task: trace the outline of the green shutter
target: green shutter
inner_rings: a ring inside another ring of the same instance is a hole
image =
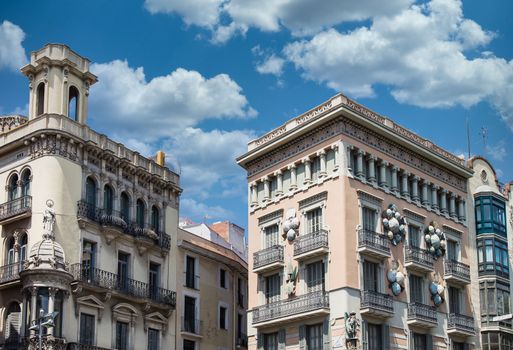
[[[432,335],[428,334],[426,336],[426,348],[429,349],[433,349],[433,340]]]
[[[283,328],[278,331],[278,349],[281,350],[285,350],[286,340],[286,330]]]
[[[363,320],[361,324],[361,328],[362,344],[362,350],[368,350],[368,330],[367,332],[368,325],[367,321]]]
[[[323,350],[329,350],[330,348],[330,342],[329,327],[330,329],[329,322],[329,318],[328,318],[323,321],[322,329],[323,335]]]
[[[300,325],[299,328],[299,340],[300,350],[305,350],[306,348],[306,329],[305,325]]]
[[[258,332],[257,335],[257,349],[260,350],[264,350],[264,339],[265,335],[262,333]]]
[[[382,327],[382,338],[383,350],[390,350],[390,329],[389,325],[384,324]]]

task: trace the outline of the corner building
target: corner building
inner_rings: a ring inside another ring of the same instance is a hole
[[[460,159],[427,140],[339,94],[248,144],[248,152],[236,160],[247,171],[249,199],[249,272],[248,349],[270,350],[277,349],[364,349],[368,350],[397,349],[425,350],[438,349],[476,349],[475,312],[471,290],[469,231],[467,223],[467,183],[473,172]]]
[[[22,68],[22,72],[29,80],[29,116],[0,116],[0,181],[6,188],[1,194],[0,217],[1,236],[0,255],[3,263],[0,269],[0,343],[3,349],[37,349],[36,331],[28,329],[36,321],[40,309],[46,312],[58,311],[54,327],[43,330],[43,349],[173,349],[175,345],[176,267],[175,262],[179,196],[181,192],[178,175],[163,165],[163,154],[159,154],[156,161],[144,157],[88,127],[87,122],[87,103],[90,86],[98,80],[89,70],[89,61],[64,45],[50,44],[31,54],[30,63]]]

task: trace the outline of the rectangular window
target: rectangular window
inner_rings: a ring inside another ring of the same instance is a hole
[[[183,342],[183,350],[195,350],[195,342],[190,340],[184,339]]]
[[[311,210],[306,213],[307,225],[307,233],[313,233],[318,232],[321,230],[322,226],[322,208],[318,208]]]
[[[411,273],[409,277],[410,287],[410,302],[424,303],[423,302],[423,278],[412,274]]]
[[[186,287],[196,289],[199,287],[196,284],[195,262],[196,258],[187,255],[186,260],[186,277],[185,279]]]
[[[420,227],[412,225],[408,225],[408,233],[409,245],[415,247],[419,247],[420,249],[421,243],[421,238]]]
[[[428,350],[427,347],[427,338],[425,334],[423,334],[413,333],[413,349],[416,350]]]
[[[80,316],[80,343],[86,345],[94,345],[94,339],[95,321],[95,317],[92,315],[81,313]]]
[[[461,309],[460,311],[461,303],[461,291],[460,289],[455,287],[449,286],[449,304],[450,312],[456,314],[461,314]]]
[[[184,321],[183,325],[184,331],[192,333],[196,333],[197,332],[196,327],[196,298],[185,296],[184,303]]]
[[[383,335],[382,329],[382,325],[380,325],[368,323],[368,350],[379,350],[383,349],[382,345]]]
[[[458,245],[456,241],[452,240],[447,240],[447,255],[449,260],[454,261],[458,261]]]
[[[264,350],[278,350],[278,334],[277,332],[275,333],[265,334],[264,337]]]
[[[279,232],[278,225],[273,225],[269,226],[264,229],[265,235],[264,241],[265,245],[264,248],[269,248],[271,247],[279,244]]]
[[[84,279],[90,280],[94,278],[94,271],[96,263],[96,253],[97,247],[96,243],[88,241],[83,241],[82,254],[82,271]]]
[[[306,281],[307,283],[308,292],[323,291],[324,289],[324,264],[322,260],[317,262],[306,265],[306,269],[307,277]]]
[[[367,261],[364,261],[363,266],[363,274],[364,290],[379,292],[379,283],[378,276],[380,276],[379,271],[379,264]]]
[[[362,210],[362,226],[364,230],[373,232],[376,231],[377,221],[377,215],[376,210],[367,207],[363,207]]]
[[[222,306],[220,306],[219,309],[219,325],[220,329],[227,329],[227,308]]]
[[[220,287],[223,288],[227,288],[227,275],[226,270],[222,269],[220,269]]]
[[[306,339],[307,349],[310,350],[322,350],[322,324],[319,324],[315,325],[310,325],[306,327]]]
[[[118,321],[117,323],[116,321],[116,349],[119,350],[128,350],[128,343],[129,335],[128,331],[129,327],[128,323]]]
[[[245,295],[243,280],[240,278],[238,278],[237,288],[238,292],[238,304],[240,307],[244,307],[244,293]]]
[[[159,338],[160,338],[159,334],[159,330],[150,328],[148,328],[148,350],[159,350]]]
[[[150,296],[155,299],[158,295],[160,286],[160,265],[155,263],[150,263],[149,270],[149,288]]]
[[[244,331],[243,326],[244,324],[243,319],[243,315],[241,314],[237,314],[237,339],[243,339],[243,335]]]
[[[280,300],[280,275],[278,274],[273,274],[275,275],[267,276],[266,279],[266,284],[265,288],[266,288],[265,294],[266,298],[266,303],[270,303],[275,302]]]
[[[118,288],[124,291],[128,289],[129,271],[129,261],[130,255],[122,252],[118,252]]]

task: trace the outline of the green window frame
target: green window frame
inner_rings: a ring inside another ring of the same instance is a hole
[[[505,202],[492,196],[480,196],[475,198],[475,206],[476,228],[477,234],[490,233],[495,233],[500,235],[506,237],[506,219]]]

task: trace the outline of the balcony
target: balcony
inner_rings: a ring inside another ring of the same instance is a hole
[[[202,337],[201,331],[202,325],[202,321],[193,317],[183,317],[182,315],[181,320],[181,332],[189,335],[193,335],[198,337]]]
[[[255,252],[253,256],[253,272],[261,272],[278,268],[284,266],[284,250],[283,246],[279,245],[275,245],[260,251]]]
[[[70,342],[72,343],[67,343],[67,345],[66,350],[114,350],[110,348],[101,347],[93,345],[88,345],[77,343],[76,343]]]
[[[0,205],[0,225],[4,225],[15,221],[24,218],[31,216],[32,198],[31,196],[25,196],[18,198],[14,199]]]
[[[21,338],[18,346],[16,349],[20,350],[21,349],[25,350],[42,349],[65,350],[67,349],[66,339],[62,338],[56,337],[49,335],[43,335],[41,343],[43,347],[39,348],[39,338],[36,336],[25,337]]]
[[[361,291],[360,310],[361,315],[367,315],[382,319],[385,319],[393,316],[394,312],[393,299],[390,295],[377,292],[373,291],[365,290]]]
[[[475,335],[474,320],[473,318],[465,315],[450,313],[448,318],[448,322],[447,331],[449,335],[462,336],[462,337],[471,336]]]
[[[236,343],[237,348],[248,348],[248,339],[246,334],[241,332],[239,332],[237,336]]]
[[[257,307],[252,310],[253,322],[253,326],[258,327],[272,325],[291,320],[297,320],[314,317],[320,315],[329,314],[329,294],[323,291],[319,291],[280,301],[271,303]]]
[[[460,262],[452,260],[445,260],[444,265],[444,279],[455,284],[465,285],[470,283],[470,269],[469,265],[464,264]]]
[[[73,276],[73,283],[81,284],[83,287],[101,292],[108,292],[121,298],[133,301],[144,303],[149,301],[161,307],[168,308],[175,308],[176,304],[176,292],[162,288],[153,286],[143,282],[127,278],[121,278],[116,274],[96,268],[85,267],[81,264],[73,264],[70,268],[70,272]]]
[[[408,312],[407,321],[408,325],[418,326],[423,327],[431,328],[437,326],[437,312],[435,307],[427,305],[420,303],[415,302],[408,304]]]
[[[152,245],[156,245],[165,250],[170,250],[171,237],[164,232],[147,227],[142,228],[135,222],[127,220],[121,212],[113,210],[105,210],[97,207],[81,199],[77,204],[77,216],[79,223],[82,228],[88,223],[94,223],[100,225],[108,243],[115,239],[122,234],[125,234],[133,237],[146,248]]]
[[[390,249],[390,242],[388,238],[373,231],[362,229],[358,231],[358,251],[360,254],[381,259],[387,258],[391,256]]]
[[[19,274],[23,269],[24,262],[17,262],[19,263],[14,263],[6,265],[0,267],[0,288],[1,288],[9,284],[13,284],[9,282],[12,282],[19,281]]]
[[[325,254],[329,252],[328,239],[328,232],[322,229],[316,232],[300,236],[295,240],[294,245],[294,255],[295,259],[299,260],[316,256]]]
[[[409,269],[423,273],[428,272],[432,272],[434,268],[434,258],[430,253],[425,250],[418,247],[412,246],[406,246],[405,262],[405,266]]]

